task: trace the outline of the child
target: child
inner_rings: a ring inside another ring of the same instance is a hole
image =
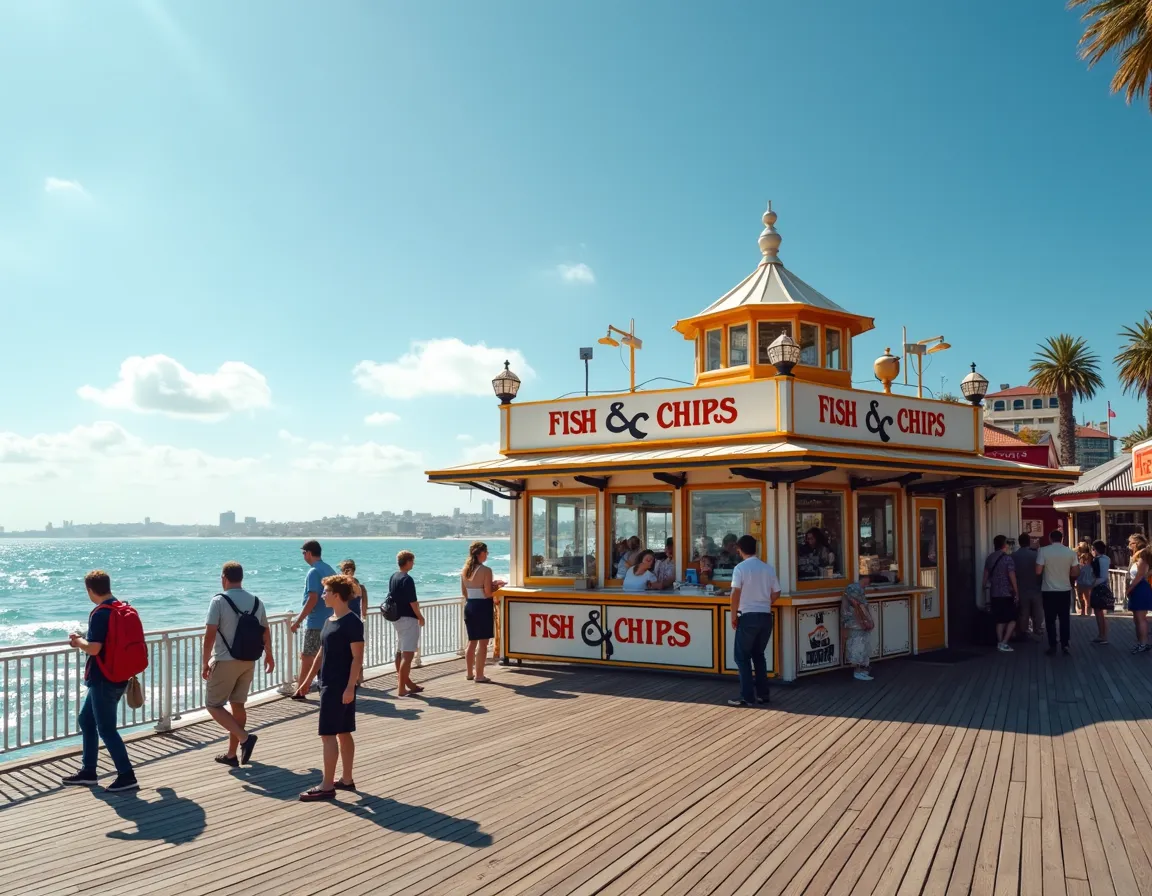
[[[319,670],[320,677],[319,732],[323,745],[323,779],[321,785],[302,793],[298,799],[308,802],[335,798],[336,790],[355,791],[353,774],[356,684],[359,679],[363,664],[364,641],[362,620],[348,606],[355,593],[354,580],[345,574],[323,578],[323,600],[332,613],[322,628],[320,649],[304,682],[310,682]],[[334,780],[338,757],[341,761],[342,773],[339,781]],[[304,683],[296,693],[305,694],[309,686]]]
[[[849,584],[845,590],[842,600],[841,610],[842,624],[845,631],[845,659],[855,666],[854,679],[862,681],[871,681],[874,677],[869,674],[871,646],[870,632],[874,626],[865,590],[870,580],[869,575],[860,576],[859,584]]]

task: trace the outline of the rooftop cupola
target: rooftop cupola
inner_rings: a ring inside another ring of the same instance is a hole
[[[759,237],[760,263],[745,279],[698,314],[677,322],[674,328],[696,345],[696,385],[744,381],[777,376],[776,369],[768,362],[768,347],[784,332],[800,345],[800,360],[792,372],[798,378],[846,387],[851,385],[851,338],[874,328],[873,319],[846,311],[788,270],[778,256],[782,238],[775,227],[778,217],[770,202],[762,217],[764,228]]]

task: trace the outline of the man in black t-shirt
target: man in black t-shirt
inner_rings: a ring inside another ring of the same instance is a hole
[[[419,644],[421,629],[425,623],[417,598],[415,585],[410,573],[414,565],[414,554],[409,551],[402,551],[397,554],[398,571],[392,574],[389,583],[389,594],[397,605],[400,615],[393,623],[397,638],[395,665],[397,672],[397,695],[401,697],[422,692],[424,688],[413,683],[410,676],[412,663]]]

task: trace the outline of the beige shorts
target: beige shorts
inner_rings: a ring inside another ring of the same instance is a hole
[[[207,683],[205,704],[209,707],[222,708],[228,703],[243,705],[247,698],[253,680],[255,661],[224,660],[211,662],[210,675]]]

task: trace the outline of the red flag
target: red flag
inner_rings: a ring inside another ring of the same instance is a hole
[[[1110,418],[1114,418],[1117,416],[1115,412],[1109,406],[1108,411],[1108,417]]]

